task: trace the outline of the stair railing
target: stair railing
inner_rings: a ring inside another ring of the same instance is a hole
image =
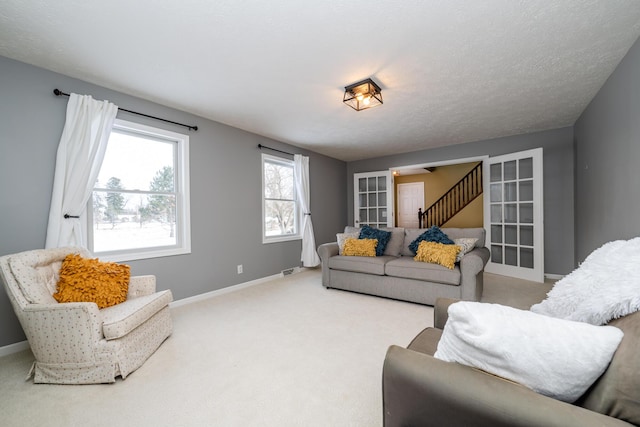
[[[419,222],[419,228],[427,228],[435,225],[439,227],[443,225],[481,194],[483,193],[482,180],[482,162],[480,162],[474,168],[455,184],[441,197],[423,212],[420,207],[418,212]]]

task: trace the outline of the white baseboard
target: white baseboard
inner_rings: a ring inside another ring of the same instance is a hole
[[[289,270],[293,270],[292,275],[307,270],[307,267],[292,267],[294,268],[284,270],[280,273],[274,275],[261,278],[216,290],[175,301],[169,304],[173,308],[208,299],[213,297],[240,290],[249,287],[264,283],[275,279],[285,277],[284,271]]]
[[[179,307],[211,298],[217,296],[229,293],[270,281],[275,279],[283,277],[283,273],[279,273],[277,274],[234,285],[223,288],[174,301],[168,305],[172,308]]]
[[[284,277],[284,273],[282,272],[277,274],[227,287],[209,292],[177,300],[168,305],[173,308],[193,303],[249,287],[264,283],[279,278]],[[0,357],[19,352],[30,348],[27,340],[1,347],[0,348]],[[303,267],[292,267],[293,272],[290,274],[294,274],[307,270]]]
[[[565,276],[563,275],[553,274],[545,273],[544,276],[546,279],[555,280],[559,280],[563,278]]]
[[[26,341],[23,341],[8,345],[1,347],[0,348],[0,357],[6,356],[12,354],[26,350],[30,348],[28,341],[24,340]]]

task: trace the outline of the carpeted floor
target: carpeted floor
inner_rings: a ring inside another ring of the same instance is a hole
[[[387,348],[390,344],[406,345],[423,328],[432,325],[432,307],[322,288],[320,271],[307,271],[172,309],[174,333],[144,365],[125,380],[118,380],[115,384],[74,386],[54,385],[36,385],[24,379],[34,358],[28,350],[0,358],[0,426],[6,426],[304,426],[378,426],[382,425],[381,380],[382,365]]]
[[[119,379],[115,384],[74,386],[54,385],[36,385],[24,379],[34,358],[29,350],[0,358],[0,426],[137,426],[382,426],[381,375],[384,357],[389,344],[407,345],[418,332],[432,324],[433,311],[431,307],[323,288],[319,270],[312,270],[220,295],[201,301],[172,308],[175,332],[144,365],[125,380]],[[533,300],[541,300],[552,284],[538,284],[485,274],[484,302],[510,303],[514,290],[528,292]]]

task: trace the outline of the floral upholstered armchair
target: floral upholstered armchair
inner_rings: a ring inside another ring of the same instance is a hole
[[[13,307],[36,359],[28,376],[34,375],[34,383],[82,384],[115,382],[117,376],[124,378],[143,364],[172,333],[172,322],[168,305],[172,300],[171,290],[155,292],[155,275],[130,277],[125,301],[102,309],[94,302],[69,302],[59,303],[54,297],[63,261],[68,254],[77,254],[88,259],[92,255],[82,248],[68,247],[62,248],[34,250],[0,257],[0,274]]]

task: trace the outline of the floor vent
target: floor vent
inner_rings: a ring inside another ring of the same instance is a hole
[[[283,270],[282,269],[282,274],[283,276],[287,276],[292,274],[296,272],[296,268],[291,268]]]

